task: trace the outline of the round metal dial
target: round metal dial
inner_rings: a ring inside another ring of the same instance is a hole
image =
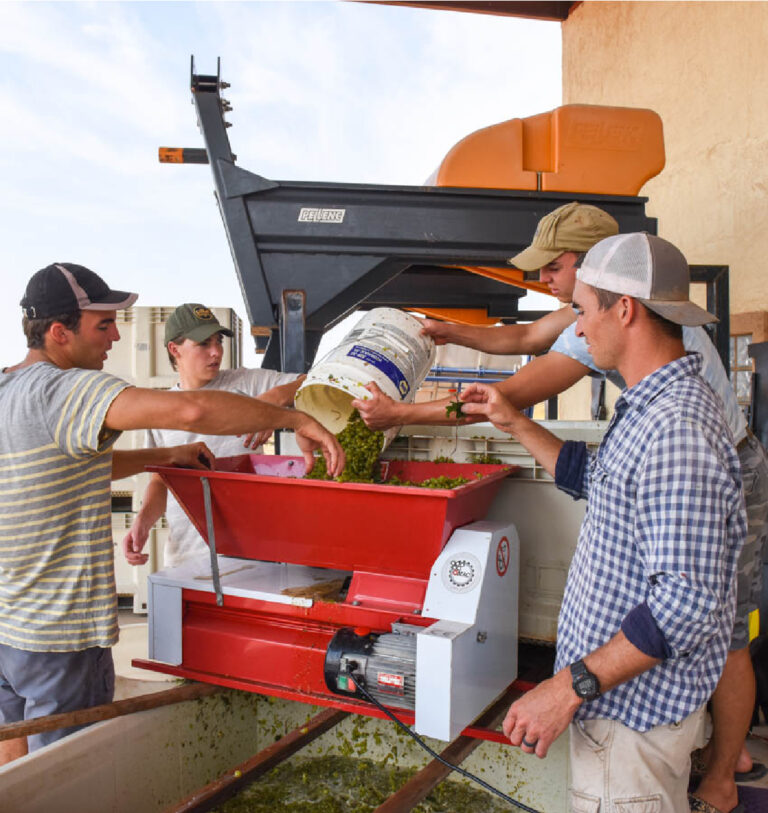
[[[450,582],[456,587],[465,588],[471,584],[475,577],[475,569],[470,561],[466,559],[454,559],[449,562],[448,578]]]
[[[481,576],[481,565],[477,557],[467,551],[455,555],[444,562],[442,570],[442,579],[444,584],[450,591],[458,593],[468,592],[479,584]]]

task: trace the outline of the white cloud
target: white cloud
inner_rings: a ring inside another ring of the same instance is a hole
[[[230,136],[240,167],[275,179],[421,184],[455,142],[475,129],[506,119],[549,110],[560,102],[559,26],[498,17],[356,3],[251,2],[247,3],[0,2],[0,211],[5,239],[0,242],[0,270],[6,295],[0,303],[0,329],[7,365],[23,354],[17,303],[29,274],[54,259],[88,264],[115,284],[141,291],[140,304],[169,305],[192,299],[244,309],[213,192],[210,170],[204,166],[162,166],[157,163],[157,146],[202,147],[188,88],[190,54],[194,52],[200,72],[214,72],[218,55],[222,57],[222,77],[233,84],[226,94],[234,106]]]

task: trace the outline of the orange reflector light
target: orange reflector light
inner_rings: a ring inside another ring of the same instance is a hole
[[[158,155],[160,163],[183,163],[183,148],[176,148],[160,147],[158,151]]]

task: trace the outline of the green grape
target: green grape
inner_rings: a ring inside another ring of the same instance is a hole
[[[345,427],[336,436],[346,455],[346,463],[342,474],[337,478],[337,482],[359,482],[372,483],[378,480],[378,463],[383,443],[383,433],[369,429],[356,410],[351,414]],[[311,473],[305,476],[311,479],[329,480],[325,460],[321,456],[316,458],[315,465]]]

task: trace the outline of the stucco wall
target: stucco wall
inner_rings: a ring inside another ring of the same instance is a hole
[[[764,266],[768,250],[768,73],[768,2],[583,2],[563,25],[563,103],[587,103],[651,108],[660,114],[664,127],[667,162],[662,174],[647,183],[641,193],[649,197],[648,213],[659,218],[659,234],[679,245],[691,263],[729,264],[732,314],[768,308],[768,272]]]

